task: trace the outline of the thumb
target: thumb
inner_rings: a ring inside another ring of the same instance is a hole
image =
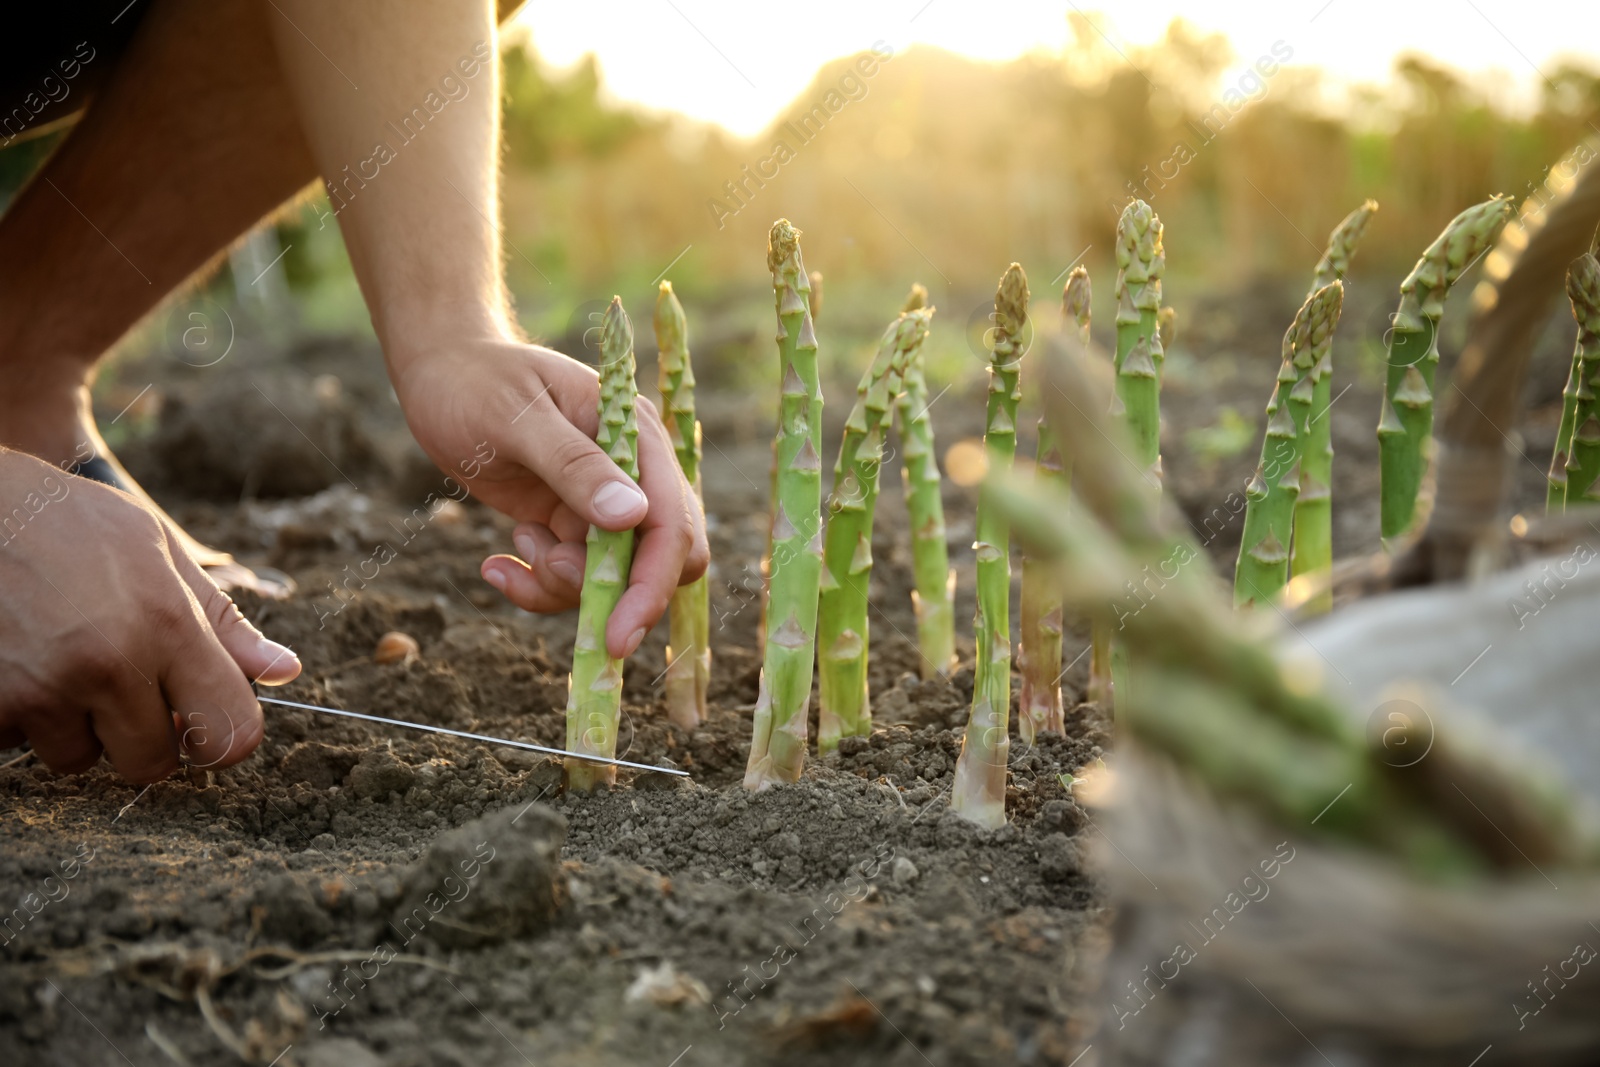
[[[267,638],[246,619],[233,602],[178,544],[171,544],[170,549],[175,567],[192,592],[217,641],[248,679],[267,685],[283,685],[297,677],[301,670],[300,661],[292,650]]]
[[[572,511],[591,524],[613,531],[631,529],[644,519],[649,507],[644,493],[591,438],[571,424],[552,403],[535,430],[518,438],[513,445],[514,458],[540,478]]]

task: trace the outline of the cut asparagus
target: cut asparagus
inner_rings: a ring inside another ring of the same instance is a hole
[[[1060,593],[1043,575],[1043,567],[1024,552],[1023,556],[1019,616],[1019,661],[1021,680],[1018,722],[1019,737],[1025,745],[1032,746],[1039,732],[1065,732],[1064,710],[1061,690],[1063,617]],[[1071,334],[1086,355],[1089,343],[1091,290],[1087,269],[1080,265],[1071,272],[1063,290],[1063,314]],[[1039,419],[1035,477],[1064,491],[1070,486],[1071,458],[1063,454],[1058,436],[1047,418]],[[1091,700],[1095,699],[1096,682],[1091,661]],[[1105,662],[1104,688],[1109,688],[1109,660]]]
[[[1311,408],[1301,449],[1301,477],[1293,515],[1293,548],[1291,558],[1291,576],[1321,583],[1321,587],[1305,601],[1305,612],[1322,614],[1332,609],[1332,592],[1328,582],[1332,567],[1332,531],[1331,486],[1333,454],[1330,409],[1332,401],[1332,350],[1312,368]],[[1314,293],[1345,277],[1352,257],[1378,204],[1370,198],[1344,218],[1330,235],[1328,245],[1315,269],[1310,292]]]
[[[767,592],[766,637],[745,786],[754,790],[799,779],[806,752],[808,704],[813,675],[822,545],[819,453],[817,445],[823,402],[818,375],[817,344],[808,303],[809,285],[799,246],[800,233],[785,218],[774,223],[769,236],[768,265],[773,277],[778,328],[776,337],[782,378],[775,456],[777,471],[770,575]]]
[[[659,353],[658,387],[662,398],[664,421],[681,469],[697,500],[703,499],[699,467],[701,459],[701,428],[695,413],[694,379],[688,346],[685,315],[669,281],[661,281],[655,310],[654,325]],[[675,590],[670,605],[670,639],[665,680],[667,708],[670,720],[684,729],[695,729],[707,716],[706,699],[710,670],[708,578],[704,576]]]
[[[586,562],[569,687],[566,748],[572,752],[614,759],[621,704],[623,660],[610,657],[606,644],[606,627],[627,586],[635,547],[635,531],[606,531],[592,525],[587,535]],[[635,363],[632,326],[618,296],[614,297],[602,321],[598,445],[631,479],[638,479]],[[566,789],[583,792],[615,781],[615,767],[568,757],[563,763]]]
[[[846,422],[828,504],[818,622],[819,671],[819,754],[833,750],[842,736],[866,736],[872,730],[867,675],[869,637],[868,602],[872,565],[871,542],[885,438],[895,402],[901,394],[906,367],[926,337],[934,309],[925,308],[901,314],[885,333],[875,358],[858,384],[857,399]]]
[[[1575,261],[1568,271],[1567,289],[1573,313],[1579,327],[1573,370],[1576,386],[1569,380],[1568,392],[1572,394],[1570,424],[1567,417],[1567,400],[1564,396],[1563,426],[1566,430],[1565,438],[1558,437],[1558,459],[1565,440],[1566,455],[1563,484],[1563,507],[1600,503],[1600,413],[1595,391],[1600,385],[1600,264],[1592,253],[1586,253]]]
[[[1294,507],[1302,482],[1302,449],[1313,404],[1313,373],[1327,357],[1342,304],[1343,285],[1336,281],[1308,296],[1283,339],[1283,359],[1267,409],[1268,418],[1260,461],[1247,486],[1245,520],[1235,575],[1234,604],[1241,607],[1271,601],[1288,581]]]
[[[1496,232],[1514,211],[1510,198],[1497,196],[1460,212],[1431,244],[1399,288],[1402,296],[1389,333],[1386,390],[1377,431],[1380,449],[1380,529],[1386,543],[1407,531],[1412,525],[1425,472],[1432,455],[1435,374],[1439,358],[1437,330],[1449,290],[1464,270],[1489,246]]]
[[[929,410],[931,401],[925,375],[921,348],[909,360],[896,413],[903,456],[902,477],[911,530],[914,579],[913,597],[922,677],[946,677],[954,666],[954,573],[949,566],[942,498],[942,486]],[[903,310],[910,312],[926,306],[926,289],[915,284]]]
[[[987,488],[980,488],[976,522],[977,609],[974,626],[976,653],[974,691],[970,714],[952,785],[951,809],[980,826],[995,828],[1003,825],[1009,738],[1011,644],[1009,634],[1009,530],[1003,514],[988,497]],[[1027,320],[1028,293],[1026,277],[1020,265],[1012,263],[997,286],[990,356],[985,445],[988,476],[1010,471],[1015,453],[1020,362],[1025,350],[1022,334]]]

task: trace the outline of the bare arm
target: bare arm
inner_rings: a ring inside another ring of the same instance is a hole
[[[677,465],[655,409],[641,403],[640,476],[638,487],[594,444],[598,383],[593,370],[558,353],[520,341],[511,322],[502,278],[498,207],[498,54],[493,10],[487,0],[443,0],[408,4],[399,18],[392,3],[272,0],[271,20],[284,71],[324,178],[408,422],[422,447],[442,468],[451,469],[488,449],[494,456],[471,486],[479,498],[521,522],[515,539],[523,559],[497,555],[484,562],[483,576],[521,607],[546,612],[576,604],[588,524],[616,530],[639,526],[641,538],[630,587],[611,621],[607,642],[614,655],[630,654],[664,610],[674,586],[703,572],[707,557],[702,517]]]

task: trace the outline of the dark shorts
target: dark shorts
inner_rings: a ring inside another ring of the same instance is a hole
[[[0,149],[73,122],[98,87],[106,81],[135,32],[152,0],[58,0],[27,5],[14,12],[6,32],[0,35]]]

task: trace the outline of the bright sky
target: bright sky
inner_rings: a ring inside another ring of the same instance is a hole
[[[1225,32],[1246,64],[1280,40],[1293,49],[1292,64],[1321,66],[1345,81],[1385,83],[1397,53],[1416,50],[1469,73],[1501,79],[1519,104],[1531,100],[1540,75],[1556,58],[1578,56],[1600,67],[1600,5],[1590,0],[1246,0],[1236,2],[1157,0],[1050,3],[1042,0],[810,0],[793,3],[744,0],[531,0],[518,19],[531,30],[538,52],[553,65],[566,66],[588,52],[597,53],[608,89],[617,98],[718,123],[739,134],[755,134],[807,86],[821,63],[886,41],[897,50],[923,42],[982,59],[1005,60],[1035,49],[1058,49],[1070,39],[1066,14],[1082,10],[1119,50],[1159,39],[1172,18],[1181,15],[1202,30]]]

